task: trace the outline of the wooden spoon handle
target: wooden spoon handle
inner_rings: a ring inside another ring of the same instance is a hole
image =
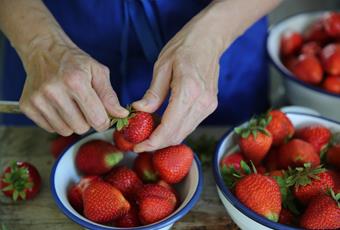
[[[19,102],[17,101],[4,101],[0,100],[0,113],[4,113],[19,114],[21,113],[19,106]]]

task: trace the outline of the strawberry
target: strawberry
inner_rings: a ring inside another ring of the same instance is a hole
[[[282,208],[279,216],[279,220],[278,222],[282,224],[288,225],[292,225],[294,222],[294,217],[293,213],[288,210],[289,209]]]
[[[288,56],[296,53],[301,47],[303,43],[303,38],[301,34],[297,32],[293,31],[285,31],[281,37],[281,43],[280,47],[281,55],[284,56]]]
[[[87,175],[98,175],[106,173],[114,166],[120,162],[123,158],[123,153],[116,148],[115,146],[108,142],[101,140],[91,140],[80,147],[77,153],[76,158],[76,165],[78,170]]]
[[[37,195],[40,190],[41,184],[41,178],[39,173],[37,169],[33,165],[26,162],[12,162],[10,166],[6,168],[0,178],[0,189],[6,197],[11,197],[14,201],[21,200],[28,200],[33,198]]]
[[[245,160],[241,152],[240,151],[225,155],[220,162],[220,166],[221,168],[225,165],[227,167],[234,167],[235,170],[239,170],[240,168],[240,162]]]
[[[276,148],[271,148],[267,155],[266,156],[264,160],[264,164],[267,170],[267,171],[271,171],[276,170],[280,168],[281,168],[279,160],[278,151],[278,149]]]
[[[327,151],[326,160],[327,158],[327,163],[336,167],[339,169],[340,169],[340,144],[333,146]]]
[[[158,176],[153,166],[152,159],[153,155],[152,153],[142,152],[144,153],[139,153],[134,162],[133,168],[136,173],[142,181],[146,183],[151,182],[155,182],[158,180]]]
[[[269,176],[276,177],[283,177],[284,175],[284,170],[274,170],[269,172]]]
[[[105,181],[109,183],[116,188],[121,191],[124,196],[127,197],[133,197],[135,193],[142,185],[142,181],[140,180],[135,172],[125,166],[122,166],[114,168],[104,177]]]
[[[282,58],[282,62],[287,69],[292,72],[294,67],[297,62],[297,58],[294,56],[287,56],[289,57],[284,57]]]
[[[135,206],[131,206],[128,212],[124,215],[115,221],[115,226],[119,227],[128,228],[137,227],[141,225],[140,221],[139,221],[137,208]]]
[[[140,189],[138,193],[139,215],[140,220],[144,225],[153,223],[158,221],[170,215],[175,209],[177,203],[175,194],[174,194],[168,189],[162,186],[154,184],[147,184],[149,185],[144,185],[142,189]]]
[[[303,166],[304,163],[311,163],[313,167],[314,167],[320,164],[320,157],[318,153],[316,152],[314,147],[310,144],[309,143],[299,139],[292,139],[292,140],[288,142],[288,143],[281,146],[278,151],[279,160],[281,167],[285,169],[289,167],[294,167]]]
[[[331,189],[331,194],[322,193],[312,199],[300,220],[300,226],[306,229],[340,229],[340,206],[339,201],[340,197],[340,193],[335,194]]]
[[[293,194],[297,199],[300,203],[305,205],[315,196],[322,192],[326,191],[327,188],[334,188],[335,184],[333,179],[329,172],[325,169],[320,166],[312,168],[310,164],[305,164],[304,167],[300,167],[293,169],[288,170],[289,179],[290,183],[294,186],[293,190]]]
[[[170,184],[178,183],[182,181],[187,174],[188,174],[192,164],[193,160],[193,151],[187,146],[183,144],[179,144],[181,145],[172,146],[158,150],[154,153],[153,158],[153,164],[154,168],[157,172],[161,179],[165,181]]]
[[[322,88],[329,92],[337,94],[340,94],[340,76],[333,76],[331,75],[326,77],[322,85]]]
[[[336,12],[332,12],[328,13],[324,16],[323,21],[326,33],[331,37],[336,38],[340,38],[340,14]]]
[[[123,136],[125,140],[133,144],[136,144],[141,142],[145,140],[150,136],[153,131],[155,127],[155,126],[152,114],[133,110],[131,107],[127,107],[130,112],[129,116],[121,119],[115,118],[112,119],[111,124],[116,124],[116,127],[118,131],[122,131]]]
[[[265,174],[267,172],[265,167],[262,165],[256,165],[255,167],[258,174]]]
[[[297,130],[296,137],[309,143],[313,146],[317,153],[320,153],[321,150],[326,147],[329,142],[330,142],[332,134],[330,130],[326,127],[321,125],[313,125],[305,127],[304,127]]]
[[[328,170],[329,175],[331,176],[334,182],[334,192],[335,190],[338,191],[338,189],[340,193],[340,172],[338,171],[332,170]]]
[[[283,144],[284,142],[293,136],[295,131],[294,127],[289,119],[282,111],[278,110],[271,110],[267,115],[267,117],[270,117],[270,121],[266,128],[271,134],[273,138],[273,145],[276,146]]]
[[[74,143],[78,140],[80,136],[76,134],[72,134],[72,135],[64,137],[59,135],[53,140],[52,140],[50,148],[51,153],[55,159],[58,158],[61,153],[69,146]]]
[[[239,127],[235,128],[235,133],[239,135],[239,145],[241,150],[247,159],[251,160],[255,165],[259,164],[265,156],[269,150],[272,144],[272,136],[265,127],[271,120],[252,118],[246,127]]]
[[[130,142],[125,139],[122,131],[115,131],[113,134],[113,139],[116,146],[119,150],[124,151],[132,151],[134,146],[134,144]]]
[[[124,215],[128,212],[130,208],[130,204],[124,197],[120,191],[108,183],[100,181],[90,184],[85,190],[83,194],[84,209],[84,213],[85,217],[95,222],[100,223],[104,223],[115,220]]]
[[[163,180],[159,180],[156,184],[164,187],[168,189],[174,194],[175,194],[176,198],[176,202],[179,203],[177,202],[181,199],[180,198],[176,190],[169,184]]]
[[[320,53],[322,48],[321,47],[317,42],[311,41],[313,42],[308,42],[304,44],[303,45],[301,49],[301,53],[307,55],[314,56],[318,56]]]
[[[329,37],[325,29],[324,24],[322,19],[320,19],[310,25],[307,29],[304,35],[306,41],[312,41],[316,42],[321,45],[323,45],[329,41]]]
[[[322,49],[321,56],[321,61],[323,65],[324,69],[328,74],[333,75],[340,75],[340,45],[338,44],[330,43],[332,44],[329,44]]]
[[[68,200],[73,208],[80,213],[84,212],[83,211],[83,199],[82,197],[85,190],[90,184],[96,181],[101,180],[101,178],[97,176],[86,176],[82,178],[81,178],[79,182],[70,186],[70,187],[67,194]]]
[[[236,184],[235,193],[237,198],[246,206],[255,212],[273,221],[278,222],[279,216],[281,209],[281,197],[280,190],[279,186],[275,180],[271,177],[258,174],[251,174],[244,177]]]
[[[300,54],[298,58],[296,63],[293,68],[292,71],[296,76],[299,79],[307,83],[314,84],[318,84],[322,81],[323,75],[323,70],[320,61],[314,56],[307,55],[303,54]]]

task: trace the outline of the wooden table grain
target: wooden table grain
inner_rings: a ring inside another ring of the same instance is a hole
[[[6,198],[0,195],[0,222],[6,225],[9,230],[25,230],[29,229],[36,230],[77,230],[82,228],[70,220],[59,211],[51,195],[49,188],[49,179],[50,171],[54,161],[49,150],[51,135],[40,129],[33,127],[0,127],[0,171],[13,160],[28,161],[36,166],[41,174],[43,183],[41,192],[35,199],[30,201],[13,203]],[[226,212],[218,197],[212,174],[211,167],[204,168],[204,181],[203,192],[199,201],[189,213],[174,225],[173,229],[178,230],[186,229],[191,230],[201,230],[238,229]],[[204,133],[218,137],[225,131],[225,128],[207,128],[199,128],[193,135],[197,135]]]

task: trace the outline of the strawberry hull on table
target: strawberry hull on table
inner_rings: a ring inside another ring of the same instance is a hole
[[[239,127],[234,129],[238,136],[238,149],[233,153],[225,155],[220,162],[222,176],[227,186],[243,204],[258,214],[278,223],[310,229],[340,229],[340,144],[338,134],[332,133],[329,128],[319,124],[310,124],[303,127],[295,128],[287,116],[279,110],[274,110],[253,118],[244,126]]]

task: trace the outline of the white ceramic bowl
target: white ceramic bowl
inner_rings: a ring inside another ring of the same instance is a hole
[[[79,181],[81,175],[77,170],[75,166],[75,158],[78,148],[84,143],[94,139],[100,139],[112,142],[112,137],[113,129],[112,129],[102,133],[92,133],[83,137],[83,138],[67,149],[56,161],[52,169],[50,180],[51,192],[56,203],[59,208],[67,217],[87,229],[105,230],[112,229],[127,229],[125,228],[121,228],[105,226],[91,221],[86,218],[73,209],[67,198],[67,189],[71,183]],[[200,163],[196,155],[189,173],[185,180],[180,183],[175,187],[182,202],[175,212],[166,218],[156,223],[149,225],[133,228],[132,229],[140,230],[145,229],[170,229],[173,224],[191,210],[192,208],[198,200],[202,190],[203,180],[203,175]],[[119,164],[131,166],[134,159],[137,155],[131,152],[125,155],[124,160]]]
[[[336,120],[340,121],[340,95],[330,93],[318,87],[310,85],[298,79],[285,67],[281,61],[279,53],[280,49],[280,41],[282,33],[287,30],[293,30],[299,32],[303,32],[309,24],[322,16],[326,12],[313,12],[311,13],[303,13],[287,18],[271,28],[269,34],[267,41],[267,51],[272,62],[282,76],[287,97],[292,104],[313,108],[325,116]]]
[[[216,182],[218,194],[228,213],[236,224],[243,230],[262,230],[275,229],[296,230],[299,228],[296,228],[270,221],[266,218],[254,212],[241,203],[231,192],[226,186],[220,173],[220,166],[219,162],[224,155],[232,152],[237,144],[237,137],[233,129],[230,129],[221,139],[216,149],[213,161],[213,167],[214,177]],[[287,115],[290,119],[295,127],[299,127],[304,126],[308,124],[321,124],[325,126],[330,128],[334,132],[340,132],[340,123],[320,116],[304,114],[302,113],[287,113]]]

